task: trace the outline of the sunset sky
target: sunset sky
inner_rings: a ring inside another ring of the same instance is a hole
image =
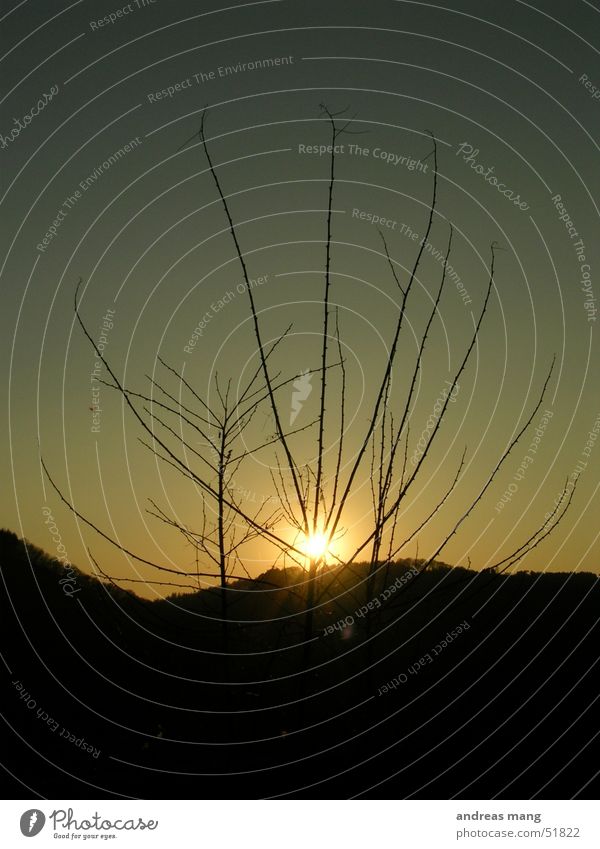
[[[454,228],[452,268],[426,350],[410,420],[409,458],[438,400],[464,356],[487,289],[491,244],[497,245],[495,285],[476,348],[432,450],[400,516],[401,536],[409,534],[443,496],[467,447],[464,477],[437,517],[419,535],[419,557],[428,557],[478,493],[506,447],[534,408],[554,354],[557,360],[543,404],[479,505],[440,556],[446,562],[483,568],[516,548],[542,523],[568,480],[580,473],[572,506],[558,529],[522,562],[520,569],[599,571],[600,367],[597,338],[600,61],[584,34],[599,26],[598,11],[585,2],[454,2],[453,7],[401,0],[302,2],[271,0],[200,13],[191,1],[118,4],[85,0],[67,8],[55,1],[28,5],[28,15],[5,11],[2,22],[3,96],[0,124],[3,390],[5,405],[0,523],[55,555],[42,509],[49,506],[70,560],[89,572],[88,546],[106,571],[117,576],[158,577],[150,568],[137,566],[71,515],[43,476],[40,452],[57,483],[79,511],[140,556],[186,571],[194,557],[179,535],[146,513],[149,497],[184,525],[197,526],[202,513],[200,492],[140,445],[141,430],[116,393],[92,380],[98,359],[74,320],[73,296],[81,277],[81,316],[126,387],[147,394],[151,374],[177,395],[176,382],[160,370],[157,355],[181,372],[207,402],[215,403],[214,375],[240,386],[259,365],[243,275],[202,147],[197,141],[182,147],[197,130],[205,106],[207,142],[230,206],[267,343],[294,325],[272,359],[283,381],[319,367],[328,193],[330,128],[319,104],[354,120],[338,143],[332,217],[331,304],[337,307],[347,373],[345,472],[364,434],[395,326],[400,293],[387,265],[374,215],[379,217],[402,286],[406,283],[427,224],[433,181],[430,131],[437,138],[439,181],[435,220],[410,302],[394,373],[392,405],[399,415],[427,312],[440,280],[449,224]],[[343,518],[336,551],[343,559],[370,533],[369,456]],[[272,450],[247,460],[235,482],[251,510],[272,497]],[[332,370],[325,434],[327,479],[334,472],[339,430],[339,370]],[[271,546],[258,540],[244,552],[247,571],[258,575],[274,562]],[[319,412],[319,382],[316,374],[291,427],[307,426]],[[314,458],[317,430],[312,427],[291,441],[300,465]],[[261,443],[274,429],[264,405],[248,430],[249,445]],[[291,382],[278,395],[286,428],[295,404]],[[400,555],[415,556],[415,540]]]

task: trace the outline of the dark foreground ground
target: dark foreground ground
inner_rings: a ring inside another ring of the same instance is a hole
[[[212,591],[150,603],[80,574],[67,585],[64,567],[8,532],[0,533],[0,615],[2,632],[3,718],[0,745],[7,798],[256,798],[267,797],[346,798],[360,795],[373,798],[598,798],[600,761],[599,650],[600,581],[592,574],[518,574],[509,577],[438,566],[414,580],[406,561],[381,569],[370,597],[382,600],[370,617],[357,614],[367,597],[364,566],[321,577],[311,650],[303,649],[302,588],[285,587],[299,576],[272,570],[261,584],[236,584],[230,592],[229,660],[224,661],[219,592]],[[384,591],[395,583],[403,586],[384,600]]]

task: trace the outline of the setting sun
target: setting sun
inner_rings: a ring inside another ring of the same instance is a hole
[[[330,549],[328,543],[327,535],[322,532],[318,531],[313,533],[304,540],[302,547],[307,556],[312,560],[325,560],[328,553],[330,553]]]

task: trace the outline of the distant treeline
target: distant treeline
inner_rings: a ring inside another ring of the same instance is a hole
[[[367,592],[367,564],[323,569],[318,577],[314,631],[309,667],[305,663],[302,622],[306,574],[300,568],[270,569],[258,578],[229,584],[230,631],[227,657],[222,654],[219,587],[150,601],[65,565],[6,530],[0,540],[2,652],[6,666],[4,763],[16,777],[13,796],[25,792],[17,779],[34,775],[35,792],[51,797],[91,798],[110,796],[205,798],[259,797],[286,794],[343,798],[362,792],[375,797],[482,798],[498,794],[507,798],[568,797],[576,786],[593,798],[598,750],[594,702],[599,694],[597,667],[600,588],[595,574],[522,572],[504,576],[434,563],[421,574],[422,561],[402,560],[380,566],[374,587]]]

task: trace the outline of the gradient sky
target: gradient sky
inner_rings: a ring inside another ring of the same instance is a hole
[[[41,508],[50,507],[71,561],[88,570],[87,545],[111,574],[149,577],[73,517],[42,477],[38,445],[55,478],[80,511],[140,555],[187,569],[194,558],[178,536],[145,513],[148,496],[193,528],[201,509],[198,492],[165,466],[158,466],[137,440],[141,433],[114,392],[102,387],[100,432],[92,432],[91,377],[96,357],[73,320],[73,295],[78,278],[83,277],[82,314],[96,338],[108,309],[116,311],[104,353],[129,387],[145,391],[158,354],[184,373],[202,395],[210,392],[215,371],[235,384],[257,361],[239,262],[200,145],[177,151],[198,128],[201,109],[208,105],[207,135],[253,279],[266,278],[255,290],[265,338],[274,339],[293,321],[292,335],[280,347],[276,367],[285,378],[318,366],[329,157],[300,152],[302,145],[327,145],[330,133],[318,104],[353,115],[352,135],[341,137],[333,202],[332,302],[338,306],[348,371],[348,450],[350,458],[366,423],[393,329],[398,296],[375,225],[352,214],[357,209],[397,223],[385,231],[401,282],[405,282],[418,248],[407,230],[424,235],[432,186],[431,156],[426,173],[393,163],[398,156],[425,160],[432,148],[427,130],[438,138],[439,191],[431,248],[444,251],[450,222],[456,231],[451,261],[468,296],[449,280],[428,345],[410,425],[416,439],[464,352],[485,292],[491,243],[497,243],[495,287],[478,345],[439,437],[400,518],[408,533],[443,493],[467,444],[467,468],[452,498],[419,539],[419,556],[427,556],[483,485],[505,447],[534,406],[553,354],[558,358],[543,407],[473,515],[441,556],[448,562],[484,567],[516,547],[538,526],[574,470],[583,468],[571,510],[555,534],[529,555],[520,568],[598,571],[598,508],[600,404],[597,323],[586,301],[597,307],[600,90],[599,12],[586,2],[461,2],[446,4],[380,0],[368,3],[277,0],[221,8],[209,2],[95,3],[26,2],[4,10],[1,24],[3,81],[0,152],[2,205],[2,389],[6,402],[1,523],[55,554]],[[395,372],[393,402],[400,409],[411,357],[441,270],[440,262],[428,254],[421,265]],[[342,556],[369,529],[368,463],[343,520]],[[249,462],[239,477],[250,506],[272,496],[267,453]],[[552,413],[533,461],[500,513],[494,507],[514,479],[545,409]],[[521,210],[471,166],[489,168],[527,206]],[[254,574],[267,568],[271,552],[259,543],[247,550],[247,567]],[[308,424],[319,409],[317,381],[295,424]],[[19,133],[10,133],[53,85],[59,90]],[[314,452],[314,429],[293,440],[301,463]],[[242,63],[287,56],[279,67],[241,70]],[[192,332],[208,312],[209,320],[192,354],[184,351]],[[332,398],[326,436],[334,443],[339,406]],[[251,432],[259,441],[272,425],[260,412]],[[43,252],[37,248],[62,209],[62,221]],[[132,149],[106,170],[102,163],[134,139]],[[572,239],[555,201],[558,194],[576,232]],[[291,386],[280,395],[284,419],[291,409]],[[156,98],[156,92],[184,83],[171,97]],[[124,13],[101,27],[97,22],[119,9]],[[582,272],[588,269],[592,289],[582,291]],[[85,192],[78,184],[95,175]]]

